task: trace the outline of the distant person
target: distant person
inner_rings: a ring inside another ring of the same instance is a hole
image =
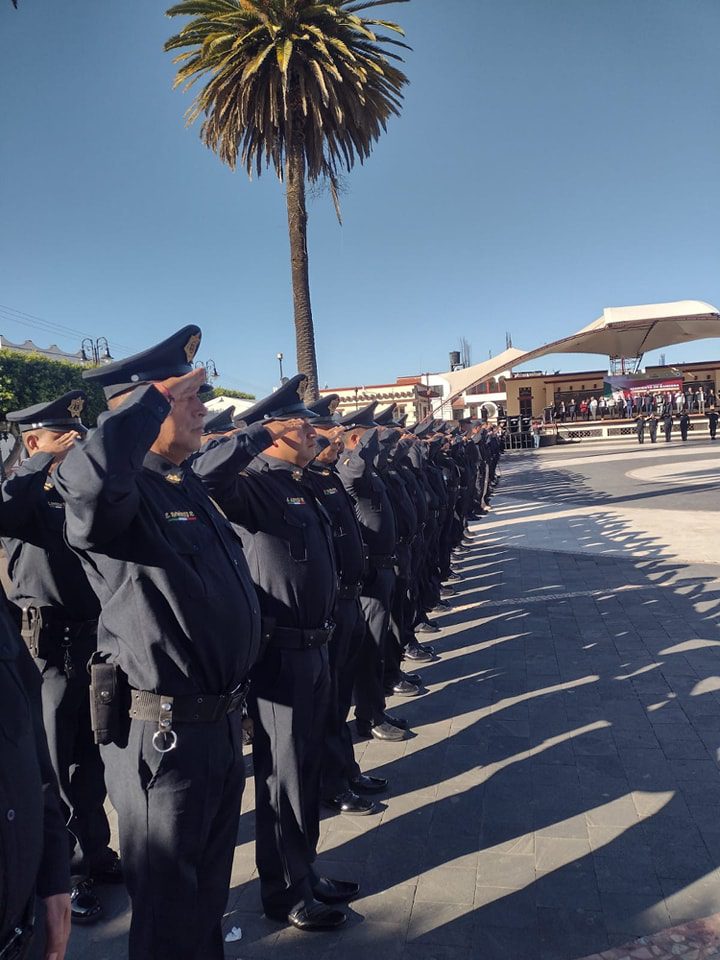
[[[598,401],[596,397],[592,397],[590,401],[589,406],[590,417],[593,421],[597,419]]]
[[[663,430],[665,437],[666,442],[670,442],[672,430],[673,422],[673,418],[671,413],[666,411],[663,417]]]
[[[644,443],[645,423],[645,418],[643,414],[640,414],[636,419],[636,431],[639,445]]]
[[[713,405],[710,409],[707,415],[709,423],[710,439],[715,441],[718,422],[720,415]]]
[[[569,403],[568,410],[569,418],[571,422],[575,422],[577,418],[577,407],[575,399],[572,397]]]
[[[690,423],[690,419],[689,415],[686,411],[682,411],[684,412],[680,415],[679,422],[681,437],[682,441],[687,441],[688,437],[688,431]]]
[[[649,418],[647,423],[649,431],[650,439],[651,443],[655,444],[657,439],[658,419],[657,415],[653,412]]]
[[[579,406],[579,411],[580,419],[584,420],[588,420],[588,403],[586,399],[581,399]]]
[[[702,385],[697,392],[697,397],[698,411],[701,415],[705,415],[705,395]]]
[[[542,424],[540,420],[533,420],[532,427],[533,445],[536,450],[540,447],[540,442],[542,430]]]
[[[681,413],[684,407],[685,403],[685,398],[683,392],[679,390],[675,396],[675,404],[678,415]]]

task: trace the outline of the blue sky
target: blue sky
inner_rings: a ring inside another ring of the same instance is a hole
[[[504,349],[507,330],[516,346],[530,349],[590,323],[608,306],[691,298],[720,304],[718,202],[720,195],[720,92],[716,66],[720,40],[720,7],[715,0],[413,0],[384,11],[404,25],[410,45],[406,106],[368,162],[348,176],[341,228],[326,195],[313,199],[310,209],[310,267],[321,385],[390,382],[397,376],[447,368],[447,354],[466,336],[476,362]],[[182,121],[187,99],[172,89],[173,66],[161,45],[180,23],[164,18],[165,3],[154,0],[21,0],[20,11],[0,0],[0,82],[3,132],[0,141],[0,334],[78,349],[80,334],[109,337],[114,355],[126,355],[193,321],[205,329],[200,359],[214,358],[224,385],[266,393],[277,379],[277,351],[285,353],[285,373],[293,372],[295,355],[283,189],[270,172],[255,182],[222,166]],[[668,361],[720,358],[720,341],[666,349]],[[530,365],[549,369],[603,367],[600,357],[549,357]],[[6,308],[53,323],[52,331]]]

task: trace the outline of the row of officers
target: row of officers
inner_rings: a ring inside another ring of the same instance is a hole
[[[646,429],[649,435],[651,443],[656,443],[659,427],[664,435],[666,442],[670,442],[673,430],[674,420],[671,409],[667,409],[659,416],[654,413],[647,417],[641,413],[636,419],[636,425],[635,429],[639,443],[643,445]],[[687,412],[683,412],[677,417],[677,421],[682,441],[688,441],[688,433],[691,428],[691,418]],[[720,414],[713,406],[706,414],[708,421],[710,439],[715,441]]]
[[[453,550],[461,547],[468,520],[487,510],[503,443],[495,429],[472,421],[458,426],[428,422],[408,430],[391,407],[379,413],[374,403],[339,418],[332,395],[305,407],[300,374],[233,420],[231,414],[206,414],[204,370],[191,367],[202,333],[191,325],[144,352],[83,374],[103,387],[109,408],[89,433],[82,424],[82,391],[8,415],[21,432],[27,458],[2,485],[0,531],[8,561],[9,601],[0,603],[0,940],[0,958],[25,956],[36,894],[46,901],[49,958],[63,958],[70,922],[94,922],[103,912],[94,882],[125,882],[132,902],[129,959],[222,960],[221,918],[226,905],[244,781],[243,736],[251,719],[256,813],[256,855],[263,911],[269,918],[307,930],[336,929],[347,919],[342,906],[359,894],[359,884],[322,877],[314,868],[321,804],[345,815],[371,814],[388,781],[360,772],[347,718],[353,704],[356,735],[390,742],[407,736],[407,723],[386,711],[386,695],[417,696],[422,678],[405,667],[434,659],[434,650],[417,637],[438,630],[427,614],[445,605],[457,575],[450,566]],[[120,856],[111,849],[105,790],[118,816]]]

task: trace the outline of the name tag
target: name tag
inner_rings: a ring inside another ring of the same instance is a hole
[[[165,519],[169,522],[192,522],[197,520],[197,516],[191,511],[172,511],[165,513]]]

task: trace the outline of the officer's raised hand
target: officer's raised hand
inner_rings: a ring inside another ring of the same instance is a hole
[[[168,378],[162,381],[153,381],[153,385],[162,393],[169,402],[176,403],[196,397],[200,388],[206,382],[206,371],[204,367],[199,367],[181,376]]]
[[[77,431],[72,430],[63,434],[58,434],[45,429],[36,434],[27,435],[25,442],[31,454],[40,453],[47,453],[52,455],[56,462],[60,462],[69,452],[80,435]]]

